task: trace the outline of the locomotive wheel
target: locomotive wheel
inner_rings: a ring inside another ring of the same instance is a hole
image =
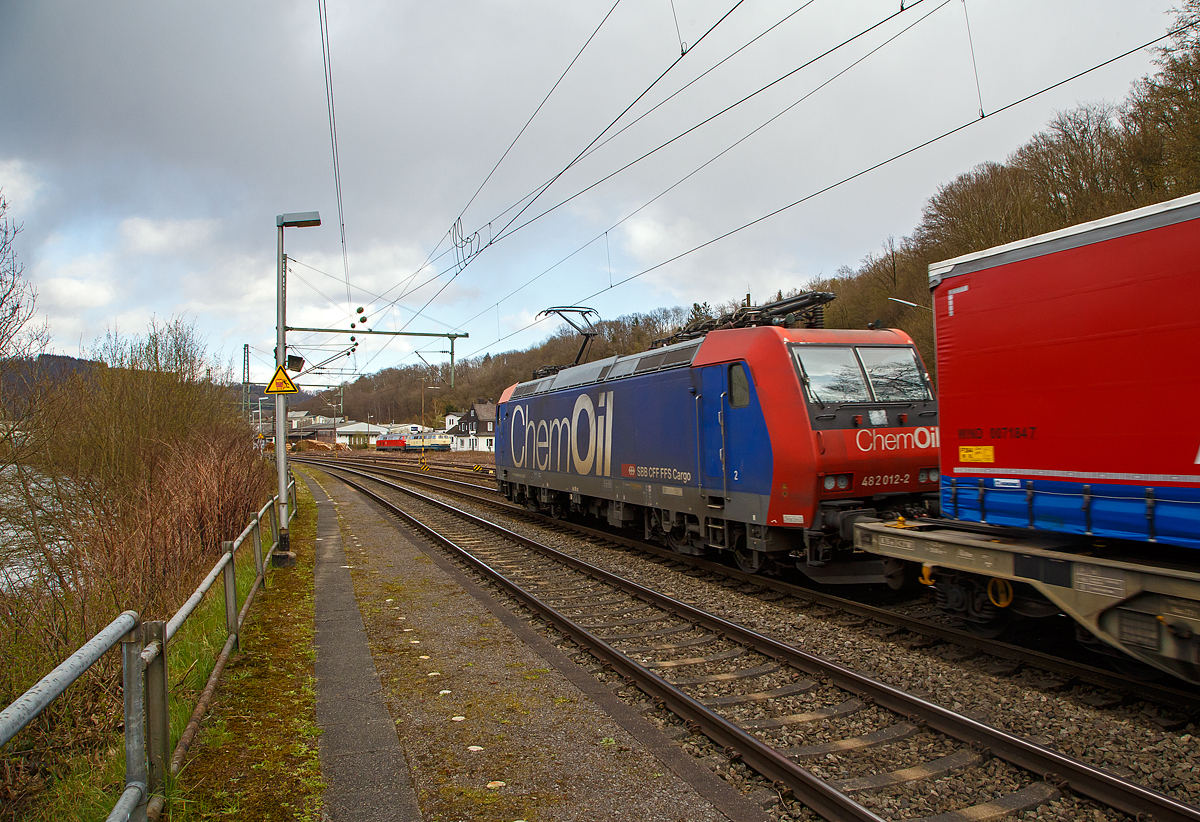
[[[736,564],[739,570],[749,574],[757,574],[762,570],[766,563],[766,555],[762,552],[747,548],[740,544],[733,553]]]
[[[677,527],[665,532],[665,543],[670,549],[676,553],[684,555],[693,555],[697,553],[691,544],[687,530],[683,527]]]

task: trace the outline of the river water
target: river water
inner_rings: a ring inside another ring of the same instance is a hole
[[[14,466],[0,467],[0,590],[11,591],[37,582],[40,576],[42,551],[38,543],[35,521],[40,527],[42,537],[54,551],[67,546],[60,533],[61,526],[66,520],[55,485],[50,477],[27,468],[18,469]]]

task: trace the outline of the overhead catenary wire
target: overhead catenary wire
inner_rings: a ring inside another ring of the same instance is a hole
[[[907,11],[911,10],[927,0],[916,0],[907,7],[891,14],[869,27],[855,34],[759,88],[674,136],[549,208],[511,230],[506,226],[494,240],[497,242],[537,221],[590,190],[623,172],[743,104],[837,51],[852,43]]]
[[[1003,113],[1120,60],[1199,25],[1200,21],[1172,29],[1167,33],[1051,84],[1000,107],[984,117],[972,119],[906,149],[787,204],[644,269],[609,286],[579,298],[575,302],[582,304],[608,291],[613,290],[774,217],[850,182]],[[473,356],[496,344],[532,328],[541,323],[544,319],[535,321],[465,355],[464,358]]]
[[[478,314],[462,323],[459,327],[464,327],[495,306],[498,314],[500,304],[572,258],[602,237],[606,239],[606,254],[607,252],[607,232],[616,228],[666,194],[779,118],[821,89],[825,87],[876,53],[947,5],[950,0],[944,0],[923,15],[891,35],[844,67],[804,95],[716,154],[612,225],[605,231],[600,233],[561,259],[510,292],[493,305],[486,308]],[[660,149],[671,142],[700,127],[734,106],[736,106],[784,79],[811,65],[818,60],[859,39],[863,36],[898,16],[901,12],[895,12],[836,45],[740,100],[663,144]],[[528,222],[532,222],[603,182],[626,168],[658,150],[655,149],[580,191],[534,218]],[[536,321],[508,335],[501,336],[498,332],[498,340],[472,352],[464,356],[471,356],[502,340],[533,327]],[[442,275],[438,274],[431,277],[410,291],[411,294]],[[422,310],[430,304],[449,284],[449,282],[426,302]],[[918,0],[906,7],[902,11],[910,11],[925,0]],[[629,280],[623,280],[615,283],[611,283],[611,261],[610,263],[610,288],[614,288]],[[789,18],[785,18],[765,31],[769,31]],[[509,232],[505,237],[528,224],[526,223]],[[602,289],[592,296],[596,296],[610,289]],[[416,312],[412,319],[416,318],[420,312]],[[420,348],[413,351],[419,355]],[[753,40],[761,38],[762,33]],[[586,302],[590,297],[581,300]],[[371,360],[380,355],[377,353]]]
[[[622,0],[616,0],[612,6],[579,50],[525,123],[463,208],[458,216],[460,220],[521,138],[548,101],[591,43],[619,5]]]
[[[289,257],[289,262],[297,264],[325,277],[337,280],[336,276],[293,257]],[[389,302],[385,304],[372,306],[371,311],[374,316],[380,312],[396,308],[410,311],[414,310],[397,303]],[[362,295],[373,300],[382,300],[382,295],[376,294],[360,286],[355,286]],[[459,327],[427,315],[427,319],[445,328],[453,330]],[[346,321],[353,320],[356,315],[352,312],[345,316]]]
[[[678,89],[670,94],[633,120],[624,126],[616,132],[600,142],[593,145],[582,154],[583,158],[591,155],[609,142],[617,136],[624,132],[634,125],[639,122],[651,113],[674,98],[679,94],[696,83],[728,61],[780,26],[792,18],[811,5],[816,0],[808,0],[804,4],[789,13],[740,46],[732,52],[724,57],[712,66],[702,72],[694,78],[686,83]],[[381,299],[389,293],[398,287],[402,289],[400,294],[395,297],[390,299],[389,305],[398,304],[399,301],[423,288],[424,286],[429,284],[442,276],[444,272],[439,272],[430,277],[412,288],[407,287],[416,277],[419,273],[431,264],[456,251],[454,247],[445,250],[440,253],[436,249],[440,247],[441,241],[438,244],[430,253],[421,267],[413,272],[394,286],[386,290],[378,297]],[[550,180],[543,183],[538,186],[515,203],[506,208],[493,218],[487,225],[491,226],[491,223],[499,220],[507,213],[513,209],[520,207],[523,203],[527,203],[530,199],[538,195],[541,190],[543,190],[554,181]],[[443,236],[455,236],[455,230],[453,229]],[[721,19],[724,20],[736,7],[736,6]],[[717,26],[713,25],[705,35],[705,36]],[[472,202],[479,192],[478,189],[472,198]],[[488,245],[492,244],[493,240],[489,239]],[[461,229],[456,233],[461,234]],[[491,174],[487,175],[490,179]],[[469,264],[470,260],[465,261]],[[461,222],[461,213],[459,220]],[[495,168],[492,169],[494,174]],[[464,208],[463,213],[467,210]],[[480,190],[483,188],[481,184]],[[457,273],[462,273],[461,270]],[[610,15],[612,10],[610,8]],[[654,87],[652,83],[651,88]],[[542,101],[544,105],[545,100]],[[721,22],[719,19],[718,24]],[[510,149],[513,147],[510,145]],[[615,4],[613,8],[615,9]]]
[[[530,195],[525,196],[526,204],[501,230],[493,239],[489,241],[488,246],[500,241],[537,221],[578,197],[702,127],[829,55],[852,43],[890,21],[899,15],[914,8],[926,0],[917,0],[912,4],[888,15],[882,19],[805,62],[783,75],[692,126],[605,176],[526,221],[515,228],[511,228],[514,221],[543,193],[575,163],[588,154],[597,144],[598,137],[565,168],[549,181],[539,186],[530,200]],[[731,10],[707,31],[701,40],[710,33],[737,8],[736,4]],[[425,307],[432,303],[449,285],[449,281],[425,303]],[[432,281],[435,276],[405,293],[410,294]],[[766,31],[752,39],[751,44],[777,26],[779,22]],[[451,278],[452,282],[466,266],[462,265]],[[632,103],[614,122],[618,121],[633,105]],[[651,84],[641,96],[645,95],[655,84]],[[614,124],[610,124],[601,134],[601,137]],[[663,78],[665,71],[654,83]],[[779,23],[793,16],[794,12]],[[806,3],[798,11],[810,4]],[[396,299],[403,299],[404,294]],[[677,59],[672,66],[678,63]]]
[[[503,234],[536,200],[570,169],[614,126],[681,62],[692,48],[682,53],[606,126],[597,134],[595,138],[542,187],[538,191],[509,221],[499,232],[498,236]],[[693,45],[693,49],[703,41],[724,22],[746,1],[738,0],[735,4],[703,34]]]
[[[688,48],[686,43],[682,39],[677,13],[675,7],[674,0],[670,0],[670,6],[675,25],[675,27],[680,48],[680,52],[681,56],[687,53]]]
[[[329,39],[327,7],[325,0],[318,0],[318,8],[328,112],[336,198],[345,280],[347,306],[349,310],[352,302],[343,202],[336,124],[336,116],[331,64],[331,52]]]
[[[509,227],[547,190],[568,171],[618,122],[665,77],[685,58],[686,53],[680,55],[607,125],[569,162],[547,182],[540,186],[521,208],[500,231],[501,234]],[[416,316],[420,316],[428,305],[445,291],[449,284],[455,280],[477,255],[476,254],[461,263],[446,284],[428,300]],[[715,31],[745,0],[738,1],[693,44],[693,48]],[[489,247],[495,242],[493,237],[484,248]]]
[[[622,0],[616,0],[612,6],[559,77],[494,165],[460,212],[458,217],[452,226],[435,245],[421,267],[423,268],[442,256],[453,251],[455,227],[461,227],[461,221],[466,212],[496,172],[536,117],[613,13]],[[452,248],[441,254],[437,252],[447,235],[451,238]],[[421,270],[420,268],[404,281],[411,282]],[[396,299],[403,299],[403,294]]]
[[[603,232],[595,236],[541,272],[511,291],[495,303],[496,307],[569,260],[602,237],[607,240],[607,233],[615,229],[754,135],[775,121],[820,90],[824,88],[930,17],[939,10],[949,4],[950,0],[944,1],[887,38],[808,92],[694,169],[627,214]],[[466,321],[465,325],[490,310],[490,306]]]
[[[977,63],[973,42],[967,8],[967,0],[962,0],[962,3],[970,53],[974,72],[974,77],[976,86],[980,117],[982,118],[986,116],[982,100],[981,88]]]

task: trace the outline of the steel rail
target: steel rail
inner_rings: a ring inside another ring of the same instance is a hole
[[[421,521],[360,484],[343,477],[338,477],[344,482],[384,506],[492,581],[575,641],[605,661],[622,676],[633,680],[647,694],[661,701],[678,715],[699,725],[703,733],[763,776],[790,790],[797,799],[826,819],[854,822],[887,822],[880,817],[704,705],[624,654],[599,637],[554,609],[486,563]],[[499,529],[506,536],[524,544],[531,542],[514,533]],[[417,494],[424,501],[437,503]],[[471,514],[465,514],[471,520],[477,520]]]
[[[586,574],[716,632],[720,632],[772,658],[828,679],[833,685],[866,697],[888,710],[923,721],[931,728],[966,743],[985,746],[993,755],[1083,795],[1136,817],[1150,813],[1157,822],[1200,822],[1200,809],[1072,758],[1050,748],[1020,738],[967,717],[863,675],[841,665],[783,643],[612,574],[577,558],[571,557],[489,521],[409,489],[396,489],[562,562]],[[640,665],[594,636],[585,643],[592,649],[613,657],[614,668]],[[379,496],[358,484],[342,479],[430,533],[430,529]],[[634,678],[660,682],[669,689],[675,688],[648,670]],[[539,602],[537,610],[553,614],[554,623],[571,621]],[[472,556],[471,563],[483,566],[489,576],[499,573]],[[505,579],[504,587],[522,590],[521,599],[533,596]],[[743,752],[743,760],[758,770],[757,753],[754,761]],[[692,711],[687,695],[679,692],[685,699],[680,701],[682,709]],[[773,769],[777,755],[764,757],[764,764]],[[739,741],[738,734],[754,739],[732,725],[736,732],[727,737]],[[575,625],[570,631],[590,636],[586,629]],[[817,778],[795,766],[807,779]],[[453,545],[453,550],[471,556],[465,550]],[[770,778],[777,778],[769,771],[759,771]],[[434,536],[440,543],[445,538]]]
[[[985,639],[961,629],[929,622],[880,607],[859,602],[798,585],[776,578],[747,573],[727,565],[698,557],[679,554],[646,541],[633,539],[578,523],[557,519],[510,503],[478,496],[456,488],[442,488],[448,493],[454,493],[485,505],[492,505],[511,513],[572,530],[583,535],[600,539],[811,602],[972,649],[1015,662],[1031,665],[1043,671],[1102,688],[1117,690],[1190,712],[1200,708],[1200,694],[1169,685],[1138,680],[1080,661],[1066,659],[1041,651],[994,639]],[[402,476],[412,482],[436,489],[426,475],[397,468],[373,468]],[[483,487],[447,478],[437,478],[438,482],[447,483],[475,490]],[[357,470],[344,465],[343,470]]]

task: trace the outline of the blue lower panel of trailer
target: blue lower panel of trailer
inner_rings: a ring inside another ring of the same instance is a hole
[[[943,476],[941,480],[941,508],[943,516],[961,520],[1074,534],[1157,542],[1200,548],[1200,487],[1142,486],[1002,478],[960,477]]]

